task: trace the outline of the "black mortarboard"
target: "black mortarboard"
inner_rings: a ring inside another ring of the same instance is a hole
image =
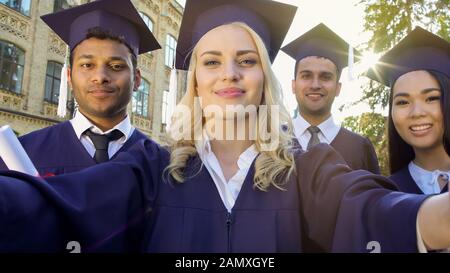
[[[243,22],[250,26],[263,40],[267,49],[272,63],[276,56],[293,19],[297,8],[294,6],[272,1],[261,0],[187,0],[180,29],[180,34],[178,39],[176,61],[176,68],[185,70],[188,68],[191,52],[194,47],[201,37],[210,30],[221,25],[234,22]]]
[[[349,48],[349,44],[330,29],[325,24],[321,23],[316,26],[281,49],[284,52],[296,60],[297,62],[306,57],[312,56],[323,57],[332,61],[336,66],[339,72],[348,65]],[[355,52],[355,58],[359,60],[359,52]]]
[[[133,51],[135,55],[161,48],[159,44],[138,13],[132,3],[128,0],[100,0],[75,7],[51,14],[45,15],[41,17],[44,22],[69,45],[71,51],[82,41],[86,38],[87,31],[95,26],[109,31],[114,34],[122,36],[127,44]]]
[[[387,86],[392,86],[399,77],[404,74],[412,71],[421,70],[434,70],[445,74],[450,78],[450,43],[436,35],[417,26],[416,28],[391,49],[381,57],[376,65],[367,71],[366,76]]]

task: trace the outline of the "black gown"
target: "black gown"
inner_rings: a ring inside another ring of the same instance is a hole
[[[418,209],[427,196],[394,192],[395,186],[385,178],[363,171],[351,171],[340,156],[328,145],[321,143],[306,153],[296,153],[296,173],[283,183],[284,191],[272,187],[265,191],[257,190],[252,184],[254,169],[253,165],[247,176],[231,213],[226,210],[208,172],[204,167],[198,172],[201,165],[198,157],[191,158],[185,173],[191,177],[181,185],[162,178],[162,173],[169,160],[169,153],[151,140],[140,142],[127,152],[121,153],[115,160],[89,168],[80,172],[41,179],[14,172],[0,172],[0,251],[41,251],[45,252],[64,251],[68,241],[80,242],[82,252],[261,252],[307,252],[314,251],[337,252],[368,252],[367,244],[372,241],[380,242],[382,252],[416,252],[416,220]]]

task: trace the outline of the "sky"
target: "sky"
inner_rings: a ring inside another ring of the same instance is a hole
[[[368,41],[370,37],[368,33],[363,33],[363,27],[364,7],[357,4],[360,0],[279,0],[278,2],[288,3],[298,7],[296,15],[289,31],[284,41],[283,45],[287,44],[320,23],[324,23],[331,29],[349,43],[356,47]],[[355,79],[349,82],[347,70],[345,68],[341,77],[342,87],[340,95],[336,98],[332,109],[332,113],[336,122],[341,122],[345,117],[359,114],[370,111],[369,107],[365,104],[361,103],[355,106],[349,107],[344,107],[343,112],[339,111],[339,106],[357,101],[362,96],[362,91],[361,86],[368,81],[364,76],[357,77],[357,74],[367,68],[377,60],[375,55],[363,52],[363,55],[369,56],[360,64],[355,64],[354,69]],[[295,62],[287,55],[280,50],[273,65],[274,71],[283,88],[285,105],[292,114],[297,106],[294,94],[292,93],[291,82],[293,78]],[[177,0],[180,4],[184,5],[185,0]],[[386,115],[385,111],[378,110],[378,111]]]

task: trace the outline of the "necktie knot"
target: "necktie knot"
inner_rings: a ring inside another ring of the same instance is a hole
[[[108,149],[109,142],[114,141],[120,139],[123,135],[123,133],[116,129],[111,132],[107,134],[98,134],[93,132],[89,130],[87,130],[84,134],[89,137],[94,145],[95,149],[96,149],[94,157],[95,161],[98,163],[104,162],[109,160]]]
[[[320,130],[317,126],[311,126],[306,129],[312,134],[317,134],[321,131]]]
[[[310,126],[310,127],[306,129],[310,132],[311,136],[311,137],[308,143],[307,150],[309,150],[316,145],[320,143],[320,142],[318,135],[319,131],[320,133],[320,129],[316,126]]]

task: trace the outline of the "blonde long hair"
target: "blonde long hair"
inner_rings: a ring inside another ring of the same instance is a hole
[[[261,190],[266,191],[270,185],[274,186],[279,189],[283,189],[282,186],[294,170],[293,147],[293,142],[292,123],[289,115],[282,102],[282,89],[272,70],[267,50],[263,42],[257,33],[246,24],[239,22],[234,22],[229,24],[230,25],[241,27],[249,33],[255,43],[257,50],[259,54],[264,75],[263,99],[261,105],[267,105],[268,108],[274,105],[279,105],[279,118],[280,124],[284,124],[286,128],[271,128],[272,111],[268,111],[266,120],[267,132],[278,130],[278,147],[269,151],[263,151],[261,148],[264,143],[263,130],[257,130],[255,144],[256,148],[260,153],[256,160],[255,165],[254,186]],[[183,124],[190,124],[190,129],[185,138],[176,140],[169,137],[170,163],[165,170],[165,174],[170,176],[177,182],[182,183],[185,179],[185,170],[188,159],[197,155],[197,151],[195,147],[195,132],[201,129],[203,121],[201,113],[194,113],[198,107],[194,107],[196,94],[196,81],[195,72],[197,64],[197,45],[193,50],[190,62],[188,77],[187,90],[177,107],[183,106],[189,110],[191,115],[174,115],[172,118],[172,127],[177,127]]]

